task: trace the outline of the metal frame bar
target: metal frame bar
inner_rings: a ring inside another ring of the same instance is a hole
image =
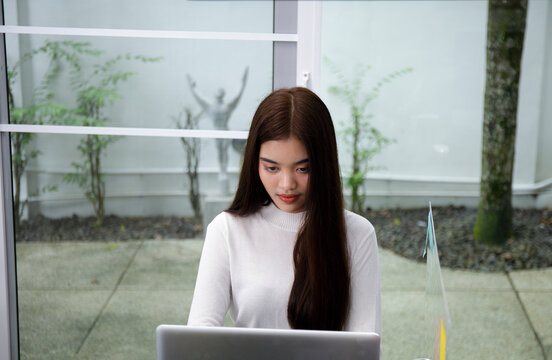
[[[296,86],[297,50],[297,42],[274,42],[273,47],[273,90],[292,87]],[[274,0],[274,33],[287,34],[292,34],[297,38],[298,1],[280,0]]]
[[[0,322],[0,359],[19,359],[18,315],[17,306],[16,263],[13,214],[12,185],[10,139],[9,133],[0,133],[0,202],[0,276],[0,297],[0,318],[8,320]],[[0,37],[0,124],[9,124],[8,94],[7,89],[8,84],[6,59],[5,36],[3,33]],[[3,0],[0,5],[0,24],[4,24],[4,5]]]
[[[87,28],[61,27],[19,26],[4,25],[0,25],[0,33],[13,34],[48,35],[79,36],[108,37],[152,38],[169,39],[188,39],[211,40],[234,40],[257,41],[286,42],[297,42],[298,38],[297,34],[263,33],[225,32],[209,32],[187,31],[153,30],[119,29]]]
[[[169,129],[157,128],[105,127],[71,126],[45,125],[4,124],[0,124],[0,133],[5,132],[31,133],[54,134],[91,135],[133,136],[156,137],[165,137],[180,138],[184,137],[195,138],[241,139],[247,139],[248,131],[216,130]]]

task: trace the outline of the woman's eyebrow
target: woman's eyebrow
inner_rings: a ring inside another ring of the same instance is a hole
[[[269,158],[260,157],[261,160],[269,163],[279,165],[279,163],[273,160],[267,159]],[[302,160],[301,160],[294,163],[294,165],[297,165],[305,163],[309,161],[309,159],[307,158]]]

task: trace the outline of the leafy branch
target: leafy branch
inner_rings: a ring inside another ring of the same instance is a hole
[[[82,71],[76,72],[71,75],[72,88],[76,93],[76,107],[72,112],[73,116],[69,119],[72,125],[101,127],[111,120],[105,113],[105,108],[122,98],[119,92],[118,86],[136,74],[136,72],[120,70],[121,63],[136,60],[146,63],[160,61],[160,57],[152,58],[136,55],[127,54],[117,56],[102,63],[93,64],[91,73],[85,77]],[[95,135],[86,135],[80,142],[77,148],[81,156],[81,161],[71,163],[74,172],[67,174],[62,181],[75,184],[84,190],[86,197],[93,207],[96,217],[96,226],[102,226],[105,215],[105,175],[101,170],[101,161],[107,147],[119,139],[118,137]],[[92,51],[87,54],[98,57],[104,52],[98,51]]]
[[[51,90],[52,83],[58,78],[63,63],[69,64],[74,69],[74,53],[86,53],[83,44],[69,41],[59,42],[46,41],[43,45],[26,53],[12,66],[8,66],[7,72],[8,82],[8,100],[10,119],[11,124],[55,124],[64,123],[70,112],[66,106],[53,101],[53,94]],[[35,135],[31,133],[11,133],[12,153],[12,165],[14,181],[14,217],[16,230],[19,228],[22,216],[27,205],[29,196],[37,196],[38,192],[29,195],[25,200],[21,200],[21,181],[28,165],[31,160],[37,158],[40,154],[40,150],[27,150]],[[42,77],[38,86],[33,89],[29,105],[17,104],[13,90],[21,72],[22,65],[37,56],[46,56],[48,63],[48,68]],[[42,192],[55,191],[57,186],[47,185],[42,188]]]
[[[346,179],[346,186],[351,189],[351,207],[354,212],[361,213],[364,209],[365,196],[364,191],[365,176],[369,171],[381,168],[370,165],[370,161],[387,146],[396,141],[383,135],[380,130],[372,125],[371,119],[375,116],[368,111],[369,104],[380,95],[380,90],[392,81],[413,71],[413,68],[406,68],[390,73],[379,80],[368,92],[363,91],[366,74],[371,68],[365,65],[357,65],[354,78],[349,80],[337,65],[326,58],[325,60],[339,81],[339,85],[329,87],[329,91],[347,103],[350,111],[351,121],[342,121],[343,129],[341,133],[343,140],[350,152],[352,161],[349,175]]]

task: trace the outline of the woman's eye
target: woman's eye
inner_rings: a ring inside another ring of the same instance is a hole
[[[308,173],[308,169],[309,171],[308,167],[302,167],[304,168],[299,168],[296,170],[300,173]]]
[[[265,171],[266,170],[269,172],[275,172],[277,171],[277,167],[265,167]]]

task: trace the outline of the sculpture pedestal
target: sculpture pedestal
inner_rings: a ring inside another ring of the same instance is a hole
[[[205,236],[206,229],[210,222],[220,213],[229,207],[233,199],[233,196],[210,196],[205,198],[203,206],[203,236]]]
[[[219,173],[218,179],[219,187],[219,192],[218,196],[222,198],[228,197],[229,195],[229,179],[227,174],[225,173]]]

